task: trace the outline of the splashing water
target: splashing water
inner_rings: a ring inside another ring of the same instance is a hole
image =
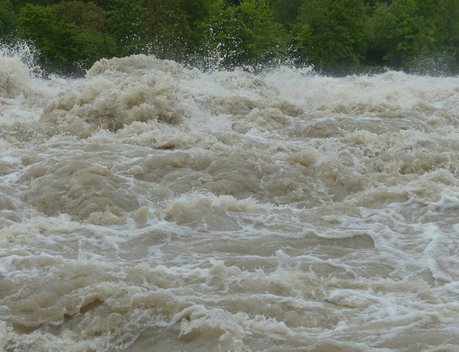
[[[0,56],[0,351],[453,351],[459,349],[459,258],[459,227],[456,214],[459,208],[459,79],[424,77],[392,72],[374,76],[325,77],[285,66],[259,75],[236,70],[205,72],[142,55],[96,62],[83,79],[41,78],[17,56],[3,52]]]

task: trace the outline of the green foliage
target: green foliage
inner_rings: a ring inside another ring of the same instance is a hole
[[[293,43],[298,55],[304,60],[311,62],[320,67],[331,70],[339,70],[346,67],[359,65],[364,58],[367,46],[367,37],[365,31],[366,8],[361,0],[305,0],[301,7],[293,28]]]
[[[182,3],[183,8],[187,16],[189,23],[192,24],[205,20],[209,14],[211,4],[211,0],[183,0]]]
[[[428,54],[435,43],[435,29],[433,21],[429,18],[423,16],[418,7],[415,0],[394,0],[390,7],[383,4],[376,9],[374,17],[375,25],[375,45],[379,46],[379,50],[385,54],[382,57],[383,61],[399,66],[409,64],[416,56]]]
[[[193,39],[193,33],[190,27],[185,9],[181,5],[181,0],[170,0],[166,1],[158,0],[117,0],[110,14],[110,25],[111,31],[117,40],[120,47],[120,53],[126,55],[138,52],[146,52],[151,53],[163,58],[168,58],[178,60],[184,59],[191,46]]]
[[[207,23],[207,29],[205,33],[207,40],[205,51],[214,61],[210,65],[216,65],[220,64],[227,67],[233,67],[238,65],[244,53],[244,45],[242,41],[242,28],[243,24],[238,12],[238,7],[227,5],[224,0],[215,0],[211,6]]]
[[[189,39],[189,43],[193,47],[192,51],[196,52],[200,52],[205,43],[205,35],[206,27],[205,22],[206,22],[210,12],[211,0],[182,0],[182,5],[191,31],[191,35]]]
[[[245,54],[243,60],[250,64],[261,63],[266,63],[277,58],[282,58],[285,52],[286,33],[280,24],[275,22],[270,8],[268,0],[243,0],[239,7],[239,15],[242,20],[243,26],[242,38],[245,46]]]
[[[436,50],[440,53],[446,62],[449,70],[454,72],[459,73],[459,1],[455,0],[440,0],[439,6],[438,8],[440,21],[438,22],[437,39],[437,46]]]
[[[424,72],[433,72],[437,69],[443,70],[453,68],[458,46],[459,3],[455,0],[441,0],[437,1],[425,0],[393,0],[391,4],[379,3],[376,7],[373,15],[369,22],[373,31],[373,39],[370,43],[368,58],[371,63],[384,64],[399,68]]]
[[[109,14],[109,22],[110,32],[114,37],[119,48],[118,53],[123,56],[142,51],[147,43],[147,40],[142,29],[142,19],[144,11],[143,2],[142,0],[115,0],[113,8]]]
[[[32,41],[39,52],[39,61],[46,70],[68,73],[81,73],[95,61],[103,57],[122,56],[138,53],[146,53],[195,65],[202,63],[228,68],[264,65],[275,62],[282,62],[292,52],[297,64],[310,63],[327,72],[349,72],[364,67],[388,67],[434,73],[444,71],[459,72],[459,0],[166,0],[0,0],[0,41],[14,41],[17,36]]]
[[[38,5],[29,4],[22,8],[19,14],[20,34],[26,38],[33,40],[40,54],[40,62],[45,69],[53,68],[59,71],[66,71],[67,67],[72,66],[72,58],[77,56],[79,48],[76,42],[76,26],[68,23],[59,23],[56,17],[55,11],[51,8]]]
[[[34,42],[39,52],[40,63],[45,69],[65,73],[76,73],[88,67],[102,55],[110,55],[114,49],[114,41],[103,30],[105,20],[103,12],[95,4],[78,1],[70,1],[50,6],[43,6],[30,4],[21,8],[19,16],[19,28],[21,36]]]
[[[296,18],[299,9],[302,3],[302,0],[291,0],[287,1],[283,0],[272,0],[271,3],[272,10],[275,21],[283,25],[285,29],[290,29]]]
[[[114,39],[108,31],[108,20],[105,13],[102,8],[91,2],[86,2],[75,0],[62,2],[52,6],[60,23],[65,23],[74,25],[77,29],[75,35],[75,41],[80,50],[75,59],[82,68],[88,68],[97,60],[101,57],[108,57],[113,56],[116,52],[116,43]]]
[[[285,56],[287,36],[282,26],[274,21],[271,9],[267,0],[242,0],[239,6],[229,5],[221,0],[216,0],[211,8],[210,14],[209,25],[207,34],[209,39],[209,51],[213,53],[217,53],[218,58],[223,66],[230,67],[241,65],[248,65],[265,64],[270,62],[275,59],[281,59]]]
[[[190,51],[192,32],[187,19],[187,15],[181,4],[181,0],[144,0],[146,11],[144,15],[145,31],[150,40],[152,47],[152,52],[160,57],[178,60],[184,60],[188,52]]]
[[[10,0],[0,0],[0,38],[6,39],[8,40],[12,38],[14,34],[16,26],[16,16],[12,4]]]
[[[12,4],[15,9],[19,9],[26,5],[39,5],[43,6],[56,4],[57,3],[61,1],[59,0],[12,0]]]

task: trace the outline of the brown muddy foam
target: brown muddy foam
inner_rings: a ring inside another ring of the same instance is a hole
[[[257,75],[241,71],[204,72],[143,55],[97,62],[82,79],[36,78],[16,57],[0,57],[18,67],[6,85],[2,83],[0,150],[0,348],[9,351],[376,351],[453,350],[458,343],[457,270],[457,210],[459,206],[458,79],[412,76],[391,71],[377,76],[325,77],[286,67]]]

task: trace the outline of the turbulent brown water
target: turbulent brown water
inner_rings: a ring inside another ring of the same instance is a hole
[[[0,64],[0,352],[27,351],[459,351],[459,78],[422,77],[392,71],[377,76],[323,77],[304,70],[281,68],[257,75],[241,71],[204,72],[146,56],[99,61],[81,79],[39,78],[17,56],[2,52]]]

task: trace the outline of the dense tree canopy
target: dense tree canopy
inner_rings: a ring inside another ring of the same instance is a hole
[[[266,64],[284,56],[286,52],[287,35],[282,25],[274,21],[271,9],[268,0],[242,0],[238,6],[232,5],[221,0],[213,3],[211,8],[206,37],[208,38],[209,52],[217,61],[227,67],[232,67],[240,65],[249,65]]]
[[[119,51],[121,55],[126,55],[141,52],[146,52],[154,54],[160,57],[178,60],[183,60],[187,54],[192,50],[193,38],[193,34],[186,10],[182,4],[182,0],[116,0],[112,10],[108,13],[111,31],[118,44]]]
[[[205,66],[216,65],[227,68],[256,66],[288,60],[300,64],[311,64],[325,72],[342,73],[386,67],[426,73],[448,72],[459,73],[459,0],[197,0],[0,0],[0,37],[3,42],[25,40],[33,42],[38,52],[41,65],[49,71],[71,74],[81,74],[97,60],[103,57],[122,56],[137,53],[150,53],[162,58],[172,59],[188,64]]]
[[[366,10],[362,0],[310,0],[303,2],[296,19],[293,29],[294,45],[303,60],[307,60],[321,67],[328,68],[340,68],[358,65],[363,61],[367,46],[367,40],[365,30],[365,18]]]
[[[14,11],[12,4],[10,0],[0,0],[0,37],[4,39],[9,39],[13,35],[14,29],[16,25],[16,19]]]

